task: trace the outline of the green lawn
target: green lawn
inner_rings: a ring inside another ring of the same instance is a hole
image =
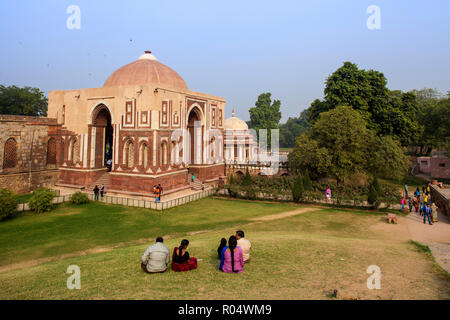
[[[199,269],[185,273],[168,272],[149,276],[140,269],[140,258],[146,247],[155,240],[142,244],[133,244],[101,252],[63,259],[34,266],[0,272],[0,299],[239,299],[328,299],[331,291],[338,289],[338,298],[379,299],[450,299],[450,283],[448,277],[437,268],[429,256],[394,232],[386,232],[385,228],[395,227],[381,222],[382,216],[365,211],[349,211],[338,209],[319,209],[294,216],[264,221],[249,221],[253,217],[260,217],[302,208],[294,205],[214,199],[208,198],[161,213],[146,210],[91,204],[82,208],[65,206],[52,213],[40,216],[28,215],[0,224],[2,261],[22,261],[101,245],[152,237],[162,234],[171,236],[164,243],[172,250],[184,237],[190,240],[189,253],[199,259]],[[242,228],[253,244],[251,264],[246,265],[244,274],[232,275],[219,272],[216,250],[220,238],[233,234],[237,228]],[[368,290],[366,286],[367,275],[366,270],[369,265],[378,265],[382,271],[382,290]],[[70,290],[65,286],[68,276],[66,272],[68,265],[78,265],[81,270],[81,290]]]
[[[66,204],[51,212],[38,215],[30,213],[20,217],[0,223],[0,266],[16,263],[23,261],[55,256],[88,249],[99,246],[112,245],[147,238],[154,238],[161,235],[181,236],[194,231],[218,229],[228,226],[238,225],[247,222],[250,218],[299,208],[296,206],[285,204],[256,203],[241,201],[214,200],[209,198],[161,212],[152,210],[94,203],[78,206]]]

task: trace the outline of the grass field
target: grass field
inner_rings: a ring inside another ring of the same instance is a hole
[[[229,200],[205,199],[161,213],[145,210],[98,204],[90,204],[83,207],[64,206],[51,213],[39,216],[26,215],[0,224],[0,264],[4,269],[0,274],[0,299],[330,299],[330,293],[337,288],[339,298],[380,299],[450,299],[450,283],[448,277],[437,268],[429,256],[408,240],[380,229],[382,216],[366,212],[314,208],[296,215],[285,215],[286,211],[300,210],[304,207],[293,205]],[[167,235],[165,243],[171,251],[184,237],[191,241],[188,251],[200,260],[198,269],[187,273],[167,272],[163,274],[148,275],[142,272],[139,264],[142,253],[156,235]],[[239,228],[243,228],[253,245],[251,264],[246,265],[244,274],[232,275],[219,272],[216,251],[219,239],[233,234]],[[367,275],[366,270],[369,265],[378,265],[382,271],[382,290],[368,290],[366,286]],[[78,265],[81,270],[81,290],[68,290],[66,286],[68,265]],[[31,261],[74,252],[75,257],[63,258],[34,266]],[[80,251],[112,244],[122,245],[85,253]],[[7,268],[13,263],[20,263],[23,268]]]

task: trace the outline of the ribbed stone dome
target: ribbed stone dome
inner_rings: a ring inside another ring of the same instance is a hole
[[[235,116],[234,110],[233,109],[232,116],[232,117],[225,120],[225,129],[232,130],[248,130],[248,126],[245,121],[242,120],[236,117]]]
[[[161,63],[152,55],[150,51],[146,51],[138,60],[122,67],[113,73],[105,82],[104,87],[136,85],[142,85],[150,83],[166,85],[176,88],[187,89],[188,88],[185,82],[177,72],[165,65]]]

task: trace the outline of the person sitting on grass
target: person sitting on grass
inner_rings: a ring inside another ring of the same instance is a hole
[[[141,269],[147,273],[161,273],[166,271],[170,260],[170,253],[167,247],[163,245],[163,238],[159,236],[156,240],[156,243],[148,247],[144,253],[141,259],[142,263],[141,264]]]
[[[222,237],[221,242],[217,250],[218,254],[218,259],[221,259],[222,253],[222,252],[227,245],[227,242],[225,238],[223,238]]]
[[[237,238],[237,244],[242,250],[243,251],[244,263],[246,263],[250,262],[251,242],[247,239],[243,236],[245,236],[243,231],[239,230],[240,231],[236,231],[235,237]]]
[[[175,247],[173,252],[172,259],[172,269],[177,272],[188,271],[193,270],[197,268],[197,259],[194,257],[191,258],[188,253],[187,248],[189,244],[189,242],[187,239],[183,239],[179,247]]]
[[[228,242],[228,246],[222,251],[221,262],[218,269],[226,273],[242,273],[243,271],[244,265],[243,252],[241,248],[237,244],[237,240],[235,236],[231,236]]]

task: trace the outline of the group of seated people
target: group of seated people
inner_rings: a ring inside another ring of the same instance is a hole
[[[243,273],[244,264],[250,261],[251,244],[249,240],[245,239],[243,231],[237,231],[235,235],[231,236],[228,241],[228,246],[225,238],[222,238],[221,242],[217,250],[220,261],[219,270],[228,273]],[[141,259],[141,266],[142,270],[148,273],[161,273],[166,271],[170,261],[170,253],[168,249],[163,243],[163,237],[158,237],[155,244],[147,248]],[[189,243],[188,239],[183,239],[179,247],[174,248],[172,256],[172,270],[178,272],[193,270],[197,268],[197,259],[190,256],[187,250]]]

